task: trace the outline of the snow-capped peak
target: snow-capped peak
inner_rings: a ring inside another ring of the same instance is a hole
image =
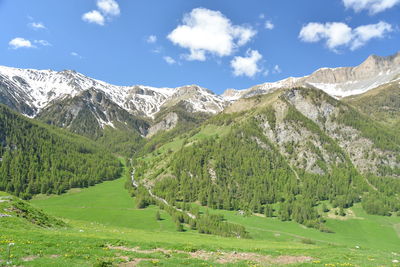
[[[344,97],[354,95],[361,94],[382,85],[399,79],[400,75],[400,52],[394,55],[386,57],[381,57],[374,55],[369,56],[366,60],[359,65],[355,67],[321,68],[309,75],[297,78],[290,77],[276,82],[260,84],[245,90],[238,90],[230,89],[224,92],[223,97],[229,101],[235,101],[240,98],[249,97],[260,94],[266,94],[274,91],[280,88],[291,88],[300,86],[318,88],[335,97]]]
[[[45,70],[22,69],[0,66],[0,82],[7,84],[7,94],[12,96],[17,102],[24,102],[34,110],[32,117],[42,109],[53,102],[68,97],[73,97],[83,91],[93,88],[102,92],[114,102],[122,108],[133,114],[152,118],[160,109],[165,104],[175,103],[177,99],[186,101],[191,107],[193,111],[209,112],[214,113],[223,110],[223,99],[208,90],[195,85],[172,88],[159,88],[141,85],[129,86],[117,86],[99,80],[93,79],[74,71],[68,70],[61,71]]]

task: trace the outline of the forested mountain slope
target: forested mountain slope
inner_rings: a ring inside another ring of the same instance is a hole
[[[6,106],[0,105],[0,189],[24,198],[30,198],[33,194],[44,193],[61,193],[72,187],[86,187],[107,180],[118,178],[121,171],[120,161],[108,152],[95,146],[90,140],[38,122],[27,118],[12,111]]]
[[[350,106],[316,89],[295,88],[280,90],[270,94],[240,100],[228,107],[223,113],[211,118],[194,130],[172,139],[167,143],[159,147],[151,154],[147,154],[135,161],[136,177],[143,185],[153,188],[155,193],[171,202],[198,202],[209,207],[226,209],[243,210],[260,213],[264,213],[268,216],[278,216],[283,220],[292,220],[324,230],[323,222],[315,206],[328,199],[335,207],[346,208],[357,202],[362,201],[364,208],[371,213],[386,215],[399,210],[400,174],[400,139],[392,131],[357,111]]]

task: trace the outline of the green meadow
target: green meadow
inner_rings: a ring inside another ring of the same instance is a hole
[[[232,211],[209,210],[209,212],[223,214],[226,220],[244,225],[252,238],[248,239],[226,238],[210,235],[201,234],[185,225],[185,232],[178,232],[170,216],[156,206],[151,206],[145,209],[136,209],[135,199],[130,197],[124,186],[126,178],[122,176],[119,180],[109,181],[84,189],[74,189],[65,194],[56,196],[39,196],[29,202],[33,209],[41,209],[47,214],[61,219],[68,225],[61,227],[40,227],[32,223],[27,223],[26,219],[14,216],[0,218],[0,266],[9,264],[19,266],[177,266],[185,265],[192,266],[272,266],[292,263],[291,266],[400,266],[395,261],[400,259],[400,217],[369,216],[357,205],[351,209],[352,216],[348,218],[327,219],[327,226],[336,233],[323,233],[292,222],[282,222],[275,218],[266,218],[262,216],[244,216]],[[161,220],[156,220],[156,211],[160,212]],[[10,242],[15,244],[10,247],[10,257],[8,251]],[[236,255],[243,255],[247,256],[242,258]],[[307,260],[292,261],[303,258]],[[202,211],[207,210],[201,206]],[[0,205],[5,205],[4,200]]]

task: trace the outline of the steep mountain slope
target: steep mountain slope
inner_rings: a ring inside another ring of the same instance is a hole
[[[66,128],[76,133],[94,138],[99,138],[102,134],[101,130],[108,126],[112,128],[118,128],[122,127],[131,130],[133,135],[135,132],[139,135],[146,135],[149,126],[147,122],[132,115],[109,99],[104,92],[91,88],[80,93],[73,97],[67,97],[60,101],[46,107],[39,112],[36,118],[49,124],[55,125],[59,127]]]
[[[51,104],[68,97],[73,97],[89,89],[95,89],[102,92],[106,97],[125,110],[134,115],[146,117],[153,117],[160,109],[163,105],[170,106],[176,101],[185,100],[188,106],[195,111],[209,112],[214,113],[221,111],[223,107],[223,100],[210,91],[198,86],[187,86],[175,88],[157,88],[146,86],[117,86],[87,77],[74,71],[67,70],[58,72],[50,70],[44,70],[22,69],[0,66],[0,85],[1,99],[4,104],[10,104],[11,107],[22,113],[30,116],[34,116],[42,109]],[[24,103],[24,106],[20,107],[15,103]]]
[[[1,85],[6,84],[8,86],[2,86],[2,92],[10,95],[16,100],[27,104],[33,111],[33,116],[37,114],[42,108],[46,107],[49,103],[58,101],[66,97],[73,97],[85,90],[92,88],[102,91],[107,97],[120,106],[129,110],[136,115],[150,115],[156,111],[158,107],[169,96],[174,92],[167,88],[155,88],[143,86],[138,86],[128,87],[111,85],[104,82],[92,79],[74,71],[67,70],[58,72],[50,70],[44,70],[22,69],[6,67],[0,67],[0,73]],[[20,113],[24,110],[18,110]]]
[[[119,177],[121,170],[120,162],[109,153],[97,147],[87,139],[46,125],[27,118],[12,111],[7,107],[0,104],[0,190],[6,191],[25,198],[30,198],[33,194],[44,193],[61,193],[70,188],[89,186],[105,180],[110,180]]]
[[[20,69],[5,67],[0,67],[0,102],[21,113],[30,117],[34,117],[49,124],[55,125],[97,140],[101,137],[103,142],[114,151],[121,148],[117,143],[142,143],[141,139],[150,132],[150,136],[159,130],[168,130],[174,128],[175,124],[164,125],[160,124],[160,116],[155,120],[156,115],[161,111],[172,109],[178,106],[183,108],[187,114],[192,113],[216,114],[222,111],[226,104],[225,100],[206,89],[195,85],[172,88],[157,88],[145,86],[116,86],[87,77],[74,71],[61,71]],[[139,145],[134,145],[125,152],[135,150]],[[155,124],[150,130],[150,124]],[[112,138],[112,142],[106,141]]]
[[[292,220],[325,230],[317,211],[314,206],[325,200],[330,200],[335,207],[347,208],[355,202],[362,201],[365,209],[371,213],[384,214],[397,211],[400,207],[397,193],[389,188],[400,188],[400,156],[400,139],[392,132],[349,106],[316,89],[295,88],[278,90],[271,94],[239,100],[231,105],[222,113],[208,120],[200,127],[173,139],[168,143],[156,149],[154,153],[145,155],[135,163],[136,179],[145,186],[153,188],[155,193],[171,203],[178,201],[191,202],[198,201],[204,205],[215,208],[248,210],[254,212],[270,214],[273,209],[279,210],[276,214],[283,220]]]
[[[400,52],[395,55],[387,57],[371,56],[357,67],[330,68],[322,68],[308,76],[297,78],[288,78],[278,82],[261,84],[245,90],[227,90],[220,97],[205,88],[194,85],[172,88],[157,88],[146,86],[116,86],[87,77],[74,71],[60,71],[23,69],[0,67],[0,102],[21,113],[70,130],[94,138],[104,137],[104,127],[109,126],[118,129],[122,125],[126,133],[144,136],[149,132],[151,137],[159,130],[172,130],[176,125],[176,116],[171,115],[162,123],[157,114],[176,106],[183,107],[186,113],[202,113],[211,115],[219,113],[230,103],[240,99],[270,93],[282,88],[294,88],[299,86],[311,88],[318,88],[335,97],[342,97],[360,94],[380,86],[394,84],[400,77]]]
[[[363,63],[355,67],[326,68],[322,68],[307,76],[296,78],[291,77],[274,83],[266,83],[249,88],[245,90],[227,90],[222,96],[228,100],[233,101],[242,98],[250,97],[256,95],[269,93],[281,88],[290,88],[299,87],[318,88],[335,97],[343,97],[360,94],[364,93],[381,85],[389,83],[400,79],[400,51],[397,54],[386,57],[382,57],[374,55],[369,56]]]
[[[396,81],[380,86],[365,93],[360,95],[345,98],[344,101],[352,105],[359,110],[379,122],[385,124],[385,125],[398,131],[400,130],[400,82]]]

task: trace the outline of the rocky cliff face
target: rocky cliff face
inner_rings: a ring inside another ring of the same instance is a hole
[[[105,127],[118,128],[124,127],[133,131],[143,136],[147,134],[147,130],[150,125],[144,120],[134,116],[108,98],[104,92],[91,88],[80,93],[73,97],[67,97],[44,108],[37,114],[36,118],[47,123],[71,130],[73,132],[94,138],[98,138],[102,135],[102,131]]]
[[[355,82],[363,80],[368,80],[375,76],[379,76],[386,75],[392,73],[399,74],[400,62],[400,53],[396,53],[398,54],[392,56],[386,57],[381,57],[374,55],[369,56],[365,61],[358,66],[354,67],[330,68],[325,68],[318,70],[309,76],[306,81],[310,83],[326,83],[331,84],[338,83]]]
[[[318,89],[306,88],[295,88],[291,89],[282,89],[270,94],[240,100],[234,103],[226,109],[224,113],[245,115],[236,121],[246,121],[255,118],[264,135],[274,144],[295,170],[300,170],[315,174],[322,175],[331,173],[333,169],[344,165],[348,169],[354,166],[361,174],[370,174],[382,176],[391,176],[400,177],[400,139],[390,130],[381,126],[380,123],[361,113],[351,106],[331,97]]]
[[[358,170],[363,173],[372,173],[378,175],[385,175],[382,169],[387,168],[396,172],[396,176],[400,174],[395,171],[400,169],[400,161],[398,157],[398,152],[400,148],[399,144],[394,141],[391,145],[380,143],[380,138],[387,138],[386,142],[391,142],[390,136],[385,137],[374,135],[376,131],[384,131],[376,123],[360,114],[350,107],[333,100],[323,95],[316,101],[304,91],[297,89],[292,89],[286,94],[286,98],[299,112],[319,126],[323,133],[336,142],[344,153]]]
[[[172,129],[177,125],[179,118],[177,114],[178,113],[172,112],[170,113],[169,113],[159,122],[151,126],[148,131],[147,137],[150,138],[157,133],[161,131],[167,131]]]

